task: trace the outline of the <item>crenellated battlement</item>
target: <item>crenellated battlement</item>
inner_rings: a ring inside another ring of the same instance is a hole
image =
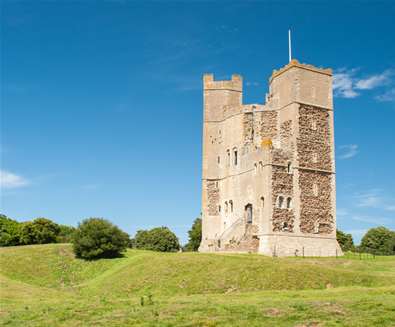
[[[203,77],[204,90],[225,90],[242,92],[243,86],[243,81],[241,76],[237,74],[233,74],[231,80],[221,80],[215,81],[214,78],[214,74],[204,74]]]
[[[308,64],[299,63],[298,60],[294,59],[289,63],[283,67],[277,70],[273,70],[272,74],[269,80],[271,82],[276,77],[277,77],[288,70],[294,67],[296,67],[327,75],[332,76],[332,69],[328,68],[319,68],[312,65]]]

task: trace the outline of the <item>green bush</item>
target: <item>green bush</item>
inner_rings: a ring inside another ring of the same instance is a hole
[[[337,230],[336,233],[337,240],[343,252],[352,251],[356,250],[355,249],[355,248],[352,236],[351,234],[347,234],[339,230]]]
[[[395,232],[388,229],[382,226],[378,227],[369,229],[362,239],[359,248],[362,251],[372,253],[379,255],[395,255]]]
[[[109,258],[116,257],[126,250],[129,240],[129,236],[119,228],[103,218],[90,218],[83,221],[79,225],[73,234],[73,249],[76,256],[80,258],[86,259]]]
[[[192,226],[191,230],[188,231],[189,236],[189,240],[187,244],[185,245],[184,249],[187,251],[197,251],[200,245],[201,240],[202,236],[202,219],[200,218],[196,218]]]
[[[20,239],[22,244],[39,244],[56,243],[58,235],[60,231],[60,227],[55,223],[48,219],[44,218],[37,218],[32,221],[24,222],[21,227]]]
[[[57,238],[57,242],[60,243],[71,243],[73,239],[73,235],[76,229],[75,227],[64,225],[59,225],[60,230],[58,235]]]
[[[20,240],[21,224],[14,220],[13,220],[2,214],[0,214],[0,246],[15,246],[20,244]]]
[[[178,239],[172,231],[166,227],[159,227],[148,230],[141,230],[136,233],[134,240],[134,244],[136,248],[141,249],[157,251],[164,252],[173,252],[178,251],[180,247]]]

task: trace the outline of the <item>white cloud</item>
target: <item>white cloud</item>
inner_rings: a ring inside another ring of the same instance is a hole
[[[355,221],[361,222],[378,225],[385,225],[390,223],[391,221],[390,219],[382,217],[375,216],[357,215],[353,215],[355,216],[351,216],[351,219]]]
[[[386,102],[395,101],[395,88],[393,88],[387,91],[382,94],[375,97],[376,99],[377,100],[381,102]]]
[[[370,76],[370,77],[356,81],[355,86],[356,89],[364,90],[368,90],[388,84],[390,77],[393,73],[391,70],[387,70],[383,72],[383,73]]]
[[[376,207],[382,203],[382,199],[380,195],[379,196],[380,190],[376,189],[372,189],[372,190],[366,192],[358,193],[354,196],[357,201],[356,205],[359,207]]]
[[[341,150],[341,154],[339,155],[339,159],[349,159],[355,156],[358,152],[358,145],[356,144],[351,144],[347,145],[343,145],[338,148]]]
[[[2,170],[0,170],[0,187],[6,189],[18,188],[23,187],[29,185],[29,181],[23,177],[15,174],[8,171]]]
[[[333,76],[333,89],[336,97],[337,96],[347,98],[353,98],[357,97],[360,93],[355,92],[353,88],[353,79],[352,77],[353,73],[351,70],[350,72],[346,72],[336,73]]]
[[[395,211],[395,200],[386,196],[382,196],[382,190],[378,189],[372,189],[372,190],[355,194],[354,197],[356,200],[356,206],[358,207],[371,208],[382,209],[386,211]]]
[[[336,215],[339,216],[347,216],[349,213],[347,209],[342,208],[338,208],[337,210],[336,208]]]
[[[333,78],[333,85],[334,95],[338,97],[349,98],[354,98],[361,95],[361,91],[371,90],[373,89],[382,87],[391,83],[391,76],[394,75],[394,70],[388,69],[381,73],[372,75],[365,78],[357,77],[356,74],[359,71],[356,69],[347,70],[345,69],[341,69],[334,73]],[[395,88],[381,95],[374,97],[379,101],[392,101],[395,97]]]
[[[395,205],[391,205],[393,204],[384,206],[384,209],[388,211],[395,211]]]

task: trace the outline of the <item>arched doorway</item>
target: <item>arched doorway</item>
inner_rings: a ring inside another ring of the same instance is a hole
[[[245,207],[245,211],[246,223],[248,224],[252,224],[253,220],[253,212],[252,208],[253,210],[252,204],[247,204]]]

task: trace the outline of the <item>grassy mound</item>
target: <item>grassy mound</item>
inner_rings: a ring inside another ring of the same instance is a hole
[[[129,250],[123,258],[88,261],[74,258],[71,245],[65,244],[5,248],[0,250],[0,273],[9,278],[34,285],[52,288],[61,288],[69,286],[93,289],[97,292],[124,293],[130,292],[141,294],[149,293],[161,295],[239,292],[262,290],[279,290],[322,289],[328,287],[353,286],[351,285],[369,287],[395,284],[395,261],[382,259],[366,261],[337,259],[333,258],[270,258],[258,255],[219,255],[192,253],[160,253],[145,251]]]
[[[369,321],[373,325],[379,321],[384,327],[395,315],[395,257],[386,257],[364,260],[341,258],[272,258],[256,255],[228,254],[224,255],[191,253],[158,253],[146,251],[129,250],[122,258],[87,261],[75,258],[69,243],[5,248],[0,248],[0,280],[2,313],[0,320],[4,325],[59,326],[78,326],[82,320],[88,325],[124,326],[133,325],[195,326],[238,325],[293,326],[297,323],[315,323],[310,319],[320,313],[316,321],[339,321],[350,326],[363,325],[364,321]]]

